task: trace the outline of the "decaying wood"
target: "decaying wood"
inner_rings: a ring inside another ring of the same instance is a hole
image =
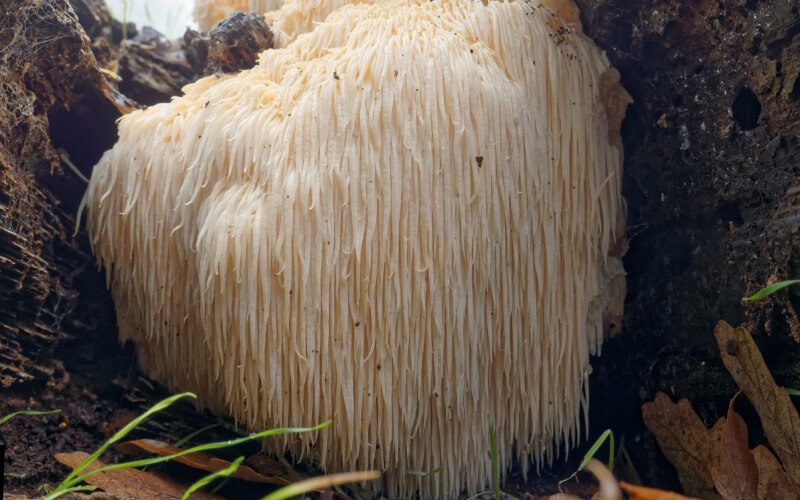
[[[154,30],[145,27],[137,37],[121,42],[120,57],[116,66],[120,79],[119,88],[128,97],[146,106],[167,101],[171,97],[180,94],[183,86],[203,76],[223,72],[233,72],[254,67],[258,54],[272,46],[272,34],[260,14],[236,12],[230,15],[208,32],[198,32],[188,28],[182,40],[168,40]]]
[[[52,371],[51,360],[58,339],[80,328],[85,335],[100,307],[104,316],[114,315],[109,301],[82,304],[76,281],[94,265],[84,234],[72,237],[75,227],[74,215],[85,185],[80,177],[87,177],[100,155],[116,141],[116,118],[140,105],[153,104],[180,94],[181,87],[210,72],[235,71],[254,65],[258,52],[271,46],[272,37],[262,18],[255,14],[233,14],[209,33],[187,32],[183,42],[166,40],[153,30],[145,29],[139,34],[133,25],[127,25],[124,41],[122,25],[113,19],[101,0],[4,0],[0,18],[0,229],[0,388],[47,377]],[[102,281],[92,284],[102,294]]]
[[[209,32],[197,32],[188,28],[183,38],[187,60],[197,75],[204,76],[219,72],[233,72],[253,67],[260,52],[272,47],[273,39],[272,34],[261,15],[254,13],[237,12],[230,15],[218,24]]]
[[[116,68],[121,79],[119,84],[121,92],[144,106],[168,101],[172,96],[179,95],[183,86],[195,80],[196,76],[187,63],[179,42],[167,40],[155,30],[145,27],[140,35],[133,39],[123,41],[120,47],[120,57]]]
[[[65,196],[64,200],[75,200],[82,190],[76,175],[62,167],[61,154],[51,141],[49,116],[72,109],[89,108],[111,125],[119,114],[112,99],[113,92],[106,84],[89,47],[89,39],[81,28],[76,13],[65,0],[8,0],[0,11],[0,173],[0,351],[0,386],[4,387],[46,376],[53,370],[47,352],[59,336],[69,330],[78,301],[75,279],[91,260],[86,248],[70,236],[74,227],[69,204],[46,186],[59,186],[64,194],[76,189],[77,195]]]

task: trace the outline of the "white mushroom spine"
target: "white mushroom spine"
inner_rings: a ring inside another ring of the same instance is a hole
[[[263,52],[257,67],[234,76],[213,76],[186,87],[184,96],[121,118],[118,142],[95,167],[85,199],[87,226],[116,303],[121,339],[134,341],[146,373],[177,389],[196,391],[210,408],[231,414],[252,429],[313,424],[333,418],[330,429],[279,441],[298,456],[313,452],[329,471],[381,469],[389,494],[439,498],[484,489],[491,481],[487,413],[492,416],[502,472],[516,456],[527,470],[530,462],[546,463],[578,442],[588,402],[589,355],[600,350],[603,316],[611,281],[622,274],[621,263],[608,253],[622,233],[621,149],[612,139],[620,124],[605,107],[601,86],[625,97],[604,54],[551,9],[528,1],[380,0],[342,6],[305,34],[287,36],[285,48]],[[443,472],[425,477],[407,474],[442,466]]]

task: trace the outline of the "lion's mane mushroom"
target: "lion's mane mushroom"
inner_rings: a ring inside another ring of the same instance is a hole
[[[389,495],[420,494],[437,499],[483,488],[491,481],[486,414],[494,424],[500,465],[506,470],[515,454],[526,470],[530,461],[549,462],[560,448],[576,444],[588,401],[589,356],[600,348],[606,306],[620,307],[624,287],[620,259],[612,255],[622,234],[621,155],[618,132],[627,97],[604,54],[553,9],[528,1],[382,0],[346,5],[281,49],[264,51],[257,66],[234,76],[213,76],[186,87],[184,97],[124,116],[119,125],[120,140],[96,165],[85,200],[89,232],[115,298],[121,339],[134,341],[144,370],[173,388],[195,391],[210,408],[231,414],[252,429],[313,424],[332,417],[331,428],[282,442],[299,456],[314,446],[327,470],[382,469]],[[408,473],[441,467],[444,471],[425,477]]]

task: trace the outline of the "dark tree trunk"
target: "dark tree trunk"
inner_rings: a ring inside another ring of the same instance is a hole
[[[796,387],[800,382],[800,327],[795,309],[800,303],[798,289],[789,289],[763,302],[744,304],[740,300],[763,287],[772,276],[783,279],[800,277],[800,198],[798,188],[800,158],[800,4],[791,1],[737,0],[722,2],[703,0],[579,0],[585,30],[607,51],[635,102],[629,107],[622,132],[626,156],[623,189],[628,202],[627,232],[631,246],[624,263],[629,276],[624,331],[605,346],[603,356],[596,360],[591,382],[593,436],[609,426],[623,435],[637,465],[653,484],[677,485],[671,471],[640,419],[640,405],[662,390],[675,399],[687,397],[709,427],[725,410],[737,387],[722,366],[712,330],[720,319],[750,327],[779,383]]]
[[[83,175],[88,175],[91,165],[116,139],[114,121],[120,114],[112,99],[113,91],[106,85],[90,48],[90,41],[81,28],[76,15],[65,1],[25,1],[5,0],[0,11],[0,167],[0,341],[0,387],[9,388],[16,384],[45,380],[52,376],[57,355],[53,351],[60,338],[86,328],[94,311],[80,290],[79,276],[93,263],[85,239],[72,237],[75,228],[74,215],[83,187],[80,177],[67,167],[65,161],[70,155],[58,147],[81,149],[71,160],[82,167]],[[76,128],[53,129],[53,124],[60,122]]]

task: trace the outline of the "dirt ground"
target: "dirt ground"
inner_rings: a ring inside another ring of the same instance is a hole
[[[607,53],[635,102],[628,109],[622,132],[625,151],[624,193],[628,202],[628,293],[623,331],[604,345],[602,356],[592,362],[589,444],[607,427],[624,444],[645,484],[678,491],[676,475],[641,420],[641,405],[661,390],[674,399],[688,398],[708,427],[724,412],[737,387],[722,366],[712,332],[719,319],[750,328],[779,384],[800,388],[800,327],[796,311],[800,296],[795,290],[755,305],[744,305],[739,299],[759,289],[773,275],[782,279],[800,277],[800,191],[797,180],[800,167],[800,13],[796,2],[755,0],[629,0],[578,0],[585,30]],[[1,115],[0,186],[6,204],[9,193],[44,185],[44,196],[20,196],[41,219],[13,227],[21,241],[39,242],[32,250],[43,262],[27,265],[12,294],[0,287],[0,308],[9,315],[0,319],[0,416],[22,408],[63,409],[61,414],[14,419],[0,430],[7,445],[5,490],[34,495],[39,485],[59,483],[67,470],[52,459],[53,451],[93,450],[124,423],[167,392],[142,378],[132,348],[117,343],[112,306],[102,277],[93,267],[85,235],[65,239],[82,187],[54,156],[61,147],[85,175],[117,136],[113,124],[120,111],[93,90],[96,76],[89,68],[77,77],[52,78],[53,68],[33,65],[26,79],[2,84],[5,103],[24,97],[30,104],[15,120],[25,126],[3,128],[14,117]],[[89,37],[66,37],[50,44],[40,58],[65,58],[64,66],[79,67],[92,57],[102,61],[113,49],[98,41],[104,25],[118,41],[121,26],[86,14],[79,20]],[[218,420],[184,404],[138,433],[171,441]],[[506,490],[513,493],[556,493],[558,481],[573,472],[588,443],[548,470],[524,480],[512,471]],[[742,412],[758,442],[758,419],[745,408]],[[6,14],[0,14],[0,27],[18,22],[8,12],[22,4],[13,2]],[[28,313],[31,303],[41,303],[47,314],[34,317]],[[0,250],[14,246],[16,236],[4,236]],[[232,432],[218,427],[207,438],[230,436]],[[88,123],[96,125],[88,134],[73,134]],[[76,30],[73,20],[61,19],[63,29]],[[1,227],[16,214],[0,212]],[[63,9],[65,0],[48,3]],[[591,494],[581,482],[578,493]]]

